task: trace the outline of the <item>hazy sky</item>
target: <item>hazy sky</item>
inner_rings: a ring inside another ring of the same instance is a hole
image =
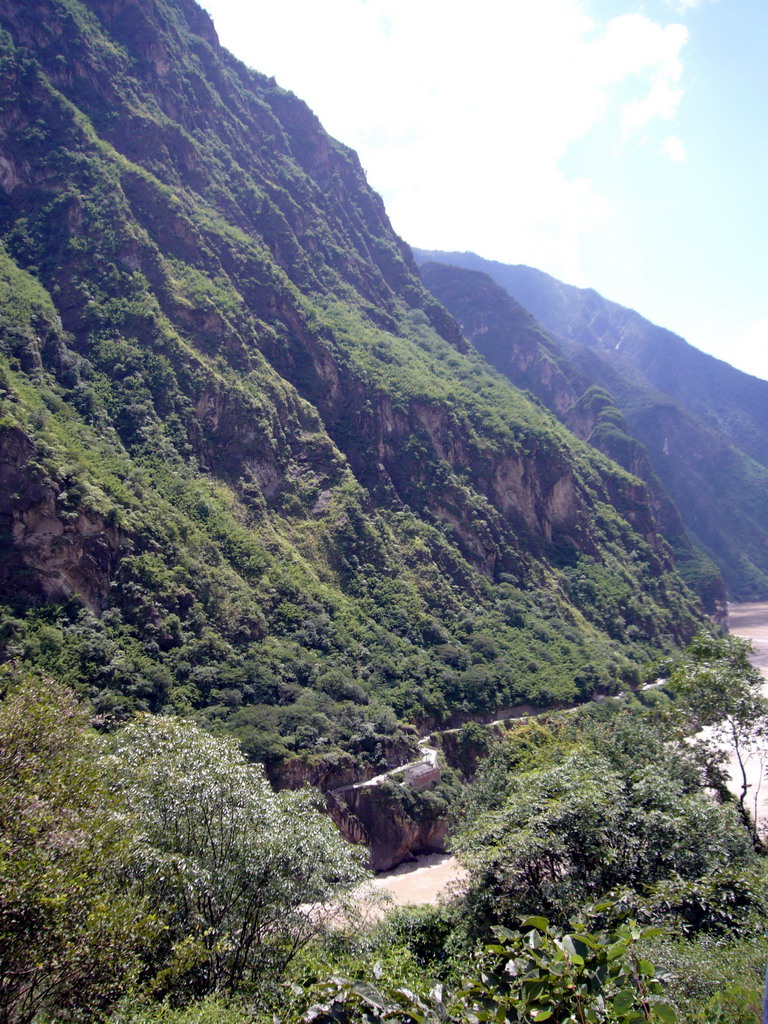
[[[370,183],[383,197],[395,229],[413,246],[475,252],[489,259],[535,266],[573,284],[591,287],[743,369],[768,379],[768,25],[768,0],[311,0],[246,3],[241,0],[204,0],[225,47],[305,100],[331,134],[358,151]]]

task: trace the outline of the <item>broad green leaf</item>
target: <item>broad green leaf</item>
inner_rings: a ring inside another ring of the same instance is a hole
[[[653,1016],[657,1018],[665,1024],[674,1024],[677,1020],[677,1015],[674,1009],[669,1004],[661,1003],[653,1004]]]
[[[365,982],[356,982],[351,985],[351,990],[372,1006],[378,1009],[386,1009],[388,1004],[385,998],[371,985]]]
[[[549,926],[549,920],[543,917],[534,915],[524,919],[521,923],[521,928],[534,928],[540,931],[546,931]]]
[[[670,929],[668,928],[655,926],[643,929],[641,937],[644,938],[650,938],[670,934]]]
[[[615,1012],[620,1013],[625,1013],[631,1008],[635,1000],[635,993],[629,989],[624,989],[616,995],[612,1001],[612,1005]]]

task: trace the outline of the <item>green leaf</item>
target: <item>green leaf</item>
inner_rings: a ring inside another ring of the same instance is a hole
[[[371,985],[365,982],[356,982],[351,985],[351,990],[372,1007],[383,1010],[387,1008],[387,1002],[383,996]]]
[[[671,929],[655,926],[643,929],[641,937],[644,938],[649,938],[664,935],[668,935]]]
[[[615,898],[606,898],[595,904],[591,907],[591,911],[598,913],[602,912],[613,907],[619,901]]]
[[[677,1020],[677,1015],[674,1009],[668,1004],[662,1003],[658,1003],[653,1005],[653,1016],[656,1017],[665,1024],[674,1024]]]
[[[615,996],[612,1002],[613,1010],[618,1013],[626,1013],[632,1006],[635,1000],[635,993],[629,989],[624,989]]]
[[[521,928],[534,928],[545,932],[549,926],[549,920],[543,917],[534,915],[526,918],[521,921]]]

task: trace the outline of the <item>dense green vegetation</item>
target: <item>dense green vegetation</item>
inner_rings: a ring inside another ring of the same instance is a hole
[[[700,634],[674,668],[671,695],[648,691],[643,702],[623,702],[518,725],[492,747],[457,809],[457,830],[453,845],[471,874],[466,894],[441,907],[396,912],[374,935],[346,950],[336,963],[340,977],[304,986],[305,1020],[469,1021],[480,1020],[604,1021],[641,1020],[759,1024],[766,945],[764,930],[768,890],[763,848],[741,803],[730,796],[718,771],[725,755],[716,735],[692,739],[703,721],[727,729],[735,706],[751,699],[750,727],[759,732],[768,720],[760,679],[744,659],[749,647],[737,639]]]
[[[762,540],[766,530],[766,457],[768,384],[695,349],[680,338],[590,290],[574,288],[530,267],[503,265],[471,253],[416,252],[428,288],[459,320],[467,335],[491,362],[517,384],[530,389],[579,434],[648,482],[659,524],[685,568],[687,580],[707,602],[719,601],[715,565],[726,581],[730,600],[759,600],[768,595],[768,563]],[[584,401],[594,389],[611,394],[622,419],[585,415]]]
[[[217,991],[274,982],[318,927],[313,907],[342,898],[363,878],[362,869],[328,818],[315,808],[309,793],[275,795],[258,768],[247,763],[231,741],[215,740],[182,720],[146,716],[103,742],[90,733],[85,710],[68,690],[54,683],[22,680],[0,706],[0,960],[3,964],[0,1004],[4,1021],[23,1024],[50,1010],[91,1020],[134,986],[157,999],[168,993],[186,1000]]]
[[[378,924],[362,926],[355,911],[363,896],[349,893],[362,877],[360,865],[306,792],[276,795],[230,741],[216,739],[183,720],[147,715],[105,737],[89,729],[87,709],[65,687],[6,674],[7,695],[0,709],[0,957],[6,967],[0,992],[4,1019],[15,1022],[76,1019],[142,1022],[389,1021],[399,1024],[487,1020],[627,1023],[641,1020],[751,1024],[758,1021],[768,895],[764,853],[743,803],[730,797],[718,773],[724,748],[690,734],[702,721],[725,725],[733,712],[725,677],[754,699],[761,684],[743,669],[744,644],[701,634],[674,668],[671,696],[649,691],[645,703],[624,701],[520,723],[495,743],[456,803],[454,848],[470,873],[466,891],[440,906],[391,910]],[[749,715],[753,730],[768,722],[764,701]]]
[[[689,638],[702,614],[656,530],[646,491],[634,476],[577,440],[546,411],[488,367],[420,283],[407,248],[393,233],[353,154],[326,136],[307,107],[221,50],[206,14],[190,4],[136,2],[125,15],[96,0],[42,0],[3,9],[0,63],[0,122],[9,125],[9,179],[0,196],[0,459],[4,489],[0,502],[0,657],[52,675],[91,699],[106,728],[144,710],[193,716],[210,731],[230,733],[277,778],[286,759],[301,758],[306,774],[335,767],[343,749],[362,772],[398,762],[414,747],[413,723],[426,726],[516,703],[567,704],[636,682],[650,657]]]
[[[674,659],[705,617],[674,557],[688,549],[664,524],[658,493],[638,476],[638,450],[605,392],[587,392],[581,412],[596,415],[602,446],[577,439],[539,400],[489,365],[420,282],[408,248],[394,234],[353,153],[329,138],[303,103],[222,51],[208,16],[190,0],[36,0],[0,5],[0,679],[0,1014],[12,1024],[313,1021],[658,1020],[749,1019],[750,976],[763,951],[738,937],[767,911],[762,855],[746,800],[727,801],[715,751],[686,741],[703,722],[740,743],[760,742],[763,712],[742,651],[701,636],[673,673],[672,697],[631,696],[659,658]],[[443,907],[395,912],[372,927],[357,917],[362,857],[342,841],[308,779],[327,791],[413,759],[420,732],[463,723],[456,740],[467,788],[448,770],[439,789],[417,794],[391,779],[377,789],[407,824],[451,815],[455,848],[471,873],[467,893]],[[519,704],[549,711],[495,743],[474,719]],[[745,985],[723,992],[707,949],[727,942]],[[527,320],[526,340],[542,344],[544,370],[563,369],[555,347]],[[663,994],[665,966],[703,962]],[[684,572],[702,596],[706,562],[683,557]]]

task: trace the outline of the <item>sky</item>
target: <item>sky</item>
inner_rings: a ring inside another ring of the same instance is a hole
[[[383,198],[395,230],[415,247],[474,252],[488,259],[533,266],[574,285],[593,288],[745,371],[768,378],[768,0],[314,0],[201,0],[211,14],[224,47],[306,101],[332,135],[358,152],[370,184]]]

